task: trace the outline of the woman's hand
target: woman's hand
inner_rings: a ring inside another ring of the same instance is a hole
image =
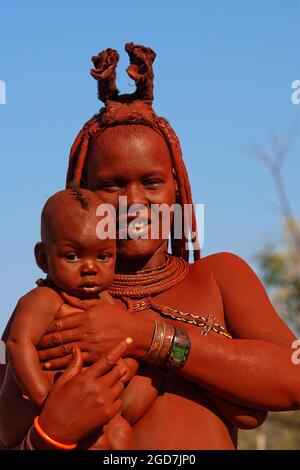
[[[39,357],[41,362],[46,362],[46,368],[50,370],[58,370],[67,366],[70,363],[72,347],[78,346],[82,352],[84,362],[89,364],[93,363],[106,353],[123,338],[128,336],[133,339],[133,343],[128,349],[128,354],[140,358],[145,356],[150,346],[152,338],[154,325],[152,320],[134,316],[130,314],[126,311],[104,301],[100,301],[98,305],[91,308],[84,312],[77,313],[63,318],[54,320],[51,324],[47,332],[42,338],[38,346],[39,352]]]
[[[132,358],[126,358],[122,359],[122,358],[116,363],[119,368],[121,372],[121,377],[120,379],[124,384],[129,382],[136,374],[139,367],[139,362]]]
[[[108,353],[88,368],[83,370],[83,359],[79,347],[74,348],[71,362],[68,367],[62,374],[55,384],[45,403],[39,419],[40,427],[53,439],[66,444],[77,442],[89,435],[112,419],[121,409],[122,403],[120,397],[125,387],[120,380],[120,371],[116,363],[127,351],[128,339],[120,342]],[[35,439],[34,443],[39,444],[41,439]]]

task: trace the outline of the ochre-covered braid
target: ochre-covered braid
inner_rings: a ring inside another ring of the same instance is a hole
[[[105,103],[105,107],[90,120],[86,123],[76,138],[71,148],[69,165],[67,177],[67,184],[72,183],[78,184],[83,187],[87,187],[85,167],[89,150],[94,138],[109,127],[128,124],[144,125],[149,127],[161,135],[168,146],[178,187],[178,202],[183,208],[185,204],[190,204],[192,208],[190,221],[184,211],[182,219],[182,236],[181,240],[175,240],[174,229],[172,227],[171,240],[171,246],[173,254],[186,260],[189,258],[189,251],[187,247],[188,231],[197,234],[196,221],[192,198],[191,189],[187,172],[182,156],[180,144],[176,134],[166,119],[157,116],[152,107],[153,93],[153,73],[152,64],[156,55],[152,49],[130,43],[126,43],[125,48],[130,58],[130,64],[127,70],[129,76],[136,82],[136,91],[131,94],[125,94],[119,95],[115,82],[116,78],[116,68],[119,57],[117,51],[108,48],[92,58],[95,68],[91,70],[91,74],[98,82],[98,97]],[[193,251],[195,260],[200,259],[200,251],[197,245]]]

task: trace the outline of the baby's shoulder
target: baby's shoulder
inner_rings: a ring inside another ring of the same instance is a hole
[[[1,339],[6,342],[11,332],[11,330],[17,323],[21,322],[23,326],[25,322],[36,322],[36,318],[40,315],[41,311],[43,313],[42,318],[48,318],[50,323],[51,319],[55,317],[59,309],[62,302],[59,295],[52,289],[48,287],[38,287],[33,289],[21,297],[18,302],[7,324]]]
[[[18,302],[18,306],[26,306],[30,305],[41,304],[41,302],[45,303],[45,301],[53,307],[56,306],[59,308],[63,301],[57,292],[53,289],[49,287],[45,286],[36,287],[21,297]]]

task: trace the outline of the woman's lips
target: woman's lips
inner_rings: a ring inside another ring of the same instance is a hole
[[[130,222],[129,227],[129,229],[132,229],[136,231],[141,231],[150,225],[149,221],[147,220],[143,220],[145,221],[134,221]]]
[[[139,238],[144,235],[147,234],[151,225],[151,219],[139,217],[131,218],[123,218],[118,220],[118,234],[119,238],[124,239],[134,239]]]

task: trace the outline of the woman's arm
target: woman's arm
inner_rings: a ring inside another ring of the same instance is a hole
[[[212,332],[206,336],[198,334],[200,329],[184,324],[192,340],[192,346],[188,360],[180,373],[188,379],[227,400],[245,407],[264,410],[285,410],[298,409],[300,405],[300,370],[291,360],[292,353],[291,344],[295,337],[274,310],[259,280],[247,264],[236,256],[224,253],[207,257],[199,262],[199,269],[209,269],[215,278],[223,299],[227,327],[234,337],[242,338],[229,340]],[[59,337],[61,343],[79,344],[85,359],[92,362],[111,346],[111,341],[117,342],[121,336],[128,335],[135,339],[129,353],[138,358],[144,357],[149,349],[153,333],[153,322],[141,316],[131,316],[126,312],[118,313],[104,301],[101,305],[101,316],[98,308],[93,308],[86,312],[86,318],[79,314],[69,319],[62,319]],[[64,357],[64,348],[60,347],[40,351],[40,359],[45,360],[61,357],[52,361],[53,367],[59,367],[70,360]],[[49,348],[54,345],[53,337],[58,333],[53,323],[48,335],[41,340],[42,347]],[[83,338],[79,343],[77,338]]]
[[[287,348],[275,345],[266,341],[256,340],[227,340],[216,335],[202,336],[193,331],[189,331],[192,347],[186,365],[178,372],[183,376],[225,399],[239,405],[255,409],[279,411],[300,409],[300,382],[299,369],[291,362],[291,351]]]
[[[298,367],[291,362],[291,350],[287,347],[276,345],[266,341],[258,340],[234,339],[230,340],[215,334],[204,336],[199,334],[199,329],[186,327],[189,332],[192,342],[191,352],[184,368],[179,371],[183,376],[229,401],[251,408],[266,410],[286,410],[297,409],[300,405],[300,383]],[[85,312],[89,318],[87,324],[79,314],[68,320],[67,325],[72,328],[60,332],[60,338],[63,344],[83,336],[84,341],[70,343],[74,345],[79,344],[83,351],[84,360],[93,362],[105,352],[105,347],[111,342],[102,331],[113,331],[114,340],[119,337],[117,331],[129,332],[138,344],[137,348],[131,348],[130,354],[138,358],[144,357],[149,349],[154,327],[141,317],[132,318],[124,312],[123,318],[113,323],[111,311],[105,322],[103,329],[104,309],[101,310],[101,315],[95,315],[95,311]],[[60,368],[70,361],[69,356],[64,357],[64,349],[60,347],[40,351],[40,357],[49,363],[52,357],[61,357],[52,361],[52,368]],[[43,337],[43,345],[50,347],[53,343],[53,334],[51,333]],[[64,318],[62,328],[67,326]],[[101,325],[98,321],[101,316]]]
[[[232,403],[211,392],[204,392],[207,399],[212,403],[214,407],[228,423],[237,428],[242,429],[248,430],[253,429],[258,427],[266,420],[268,413],[267,411],[252,409],[254,408],[249,408]]]
[[[226,399],[247,407],[269,410],[286,410],[300,408],[300,370],[292,361],[292,343],[296,338],[274,309],[267,295],[263,286],[253,271],[241,258],[229,253],[221,253],[204,258],[199,265],[199,269],[208,269],[213,275],[220,290],[222,297],[227,328],[235,338],[239,339],[227,340],[213,333],[208,336],[202,336],[198,338],[194,331],[189,330],[193,346],[189,359],[182,373],[211,391]]]

